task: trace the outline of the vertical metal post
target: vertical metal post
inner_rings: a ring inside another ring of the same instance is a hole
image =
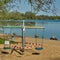
[[[24,32],[22,27],[22,50],[24,53]]]
[[[23,20],[22,31],[22,54],[24,51],[24,46],[25,44],[24,35],[25,29],[24,22]]]

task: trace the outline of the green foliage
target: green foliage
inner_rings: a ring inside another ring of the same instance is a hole
[[[5,40],[6,39],[0,38],[0,44],[4,44]],[[10,44],[15,44],[17,42],[11,41],[10,40]]]
[[[14,12],[9,13],[9,18],[12,19],[17,20],[18,19],[22,19],[22,14],[19,12],[16,11]]]
[[[41,15],[39,17],[39,15],[35,17],[39,20],[57,20],[58,19],[59,21],[60,17],[60,16],[53,16]]]
[[[19,2],[18,5],[23,2],[25,3],[26,1],[28,5],[29,4],[30,4],[32,8],[35,12],[37,12],[41,10],[47,12],[49,9],[49,13],[51,9],[51,12],[53,8],[53,11],[55,7],[54,4],[55,0],[25,0],[27,1],[23,0],[25,1],[19,0],[0,0],[0,6],[6,6],[5,9],[7,6],[7,2],[8,3],[13,5],[11,6],[12,5],[8,5],[8,7],[12,7],[10,8],[14,7],[18,7],[17,6],[16,2]],[[21,3],[21,1],[22,1],[22,2]]]
[[[35,13],[30,12],[26,12],[25,15],[26,19],[35,19]]]
[[[5,40],[1,38],[0,39],[0,44],[4,44]]]
[[[0,11],[0,20],[3,20],[8,19],[8,11]]]
[[[14,19],[14,20],[17,20],[18,19],[18,20],[24,20],[25,19],[26,20],[26,19],[60,19],[60,17],[55,16],[53,17],[51,16],[51,17],[48,16],[46,17],[46,16],[37,16],[35,15],[37,12],[41,11],[41,10],[45,12],[51,12],[52,11],[52,14],[55,11],[55,5],[54,5],[55,0],[27,0],[22,2],[28,2],[28,4],[30,4],[32,9],[36,13],[30,12],[31,11],[27,12],[25,14],[15,11],[14,12],[9,12],[10,9],[10,7],[11,9],[14,7],[17,8],[16,6],[17,6],[16,3],[15,3],[16,1],[20,3],[18,5],[21,3],[22,0],[0,0],[0,20],[9,20],[9,19]],[[18,8],[19,8],[19,7]],[[7,10],[8,10],[8,11]]]
[[[10,1],[12,0],[0,0],[0,12],[2,10],[6,10],[7,4],[8,3],[12,2]]]
[[[46,20],[44,19],[49,20],[50,20],[53,19],[51,20],[60,19],[60,16],[53,16],[41,15],[37,15],[36,17],[35,13],[28,11],[30,12],[27,12],[24,14],[16,11],[12,12],[4,11],[0,11],[0,20],[11,20],[9,19],[16,20],[33,20],[31,19],[36,20],[36,19],[41,20]]]
[[[10,40],[10,44],[15,44],[17,42],[11,41]]]

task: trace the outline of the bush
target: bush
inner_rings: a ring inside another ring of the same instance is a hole
[[[0,44],[4,44],[5,40],[1,38],[0,39]]]

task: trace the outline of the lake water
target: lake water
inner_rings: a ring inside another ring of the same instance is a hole
[[[44,29],[25,29],[25,36],[29,36],[33,37],[35,37],[33,36],[37,34],[41,39],[43,37],[48,39],[52,36],[56,36],[60,41],[60,20],[27,20],[24,22],[35,22],[36,24],[34,25],[40,26],[44,26],[46,28]],[[16,34],[21,36],[22,34],[21,28],[4,28],[4,29],[4,33],[2,28],[1,27],[0,29],[0,33],[12,34],[11,35],[14,33],[16,33]]]

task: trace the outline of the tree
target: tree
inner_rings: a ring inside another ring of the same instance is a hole
[[[35,13],[30,12],[26,12],[25,15],[27,18],[28,19],[35,19]]]
[[[28,1],[36,12],[41,11],[41,10],[45,12],[48,12],[53,11],[54,8],[55,10],[55,5],[54,4],[55,0],[28,0]],[[49,10],[50,11],[48,11],[48,10]]]
[[[54,6],[55,2],[54,4],[55,0],[22,0],[24,1],[20,0],[3,0],[6,1],[8,2],[6,3],[13,4],[8,6],[12,8],[15,7],[17,7],[17,3],[15,2],[20,2],[18,4],[22,3],[21,2],[21,1],[25,3],[25,2],[29,2],[27,3],[30,4],[32,9],[35,13],[38,13],[40,11],[48,12],[52,12],[55,13],[55,4]],[[19,7],[19,6],[18,5],[18,7]]]
[[[4,19],[3,20],[8,18],[8,10],[6,9],[8,5],[8,3],[11,3],[11,0],[0,0],[0,19]]]
[[[41,10],[45,12],[52,12],[50,11],[54,12],[55,10],[55,5],[54,4],[55,0],[28,0],[29,4],[31,4],[31,8],[32,7],[35,12],[36,10],[36,14],[38,11],[42,11]]]
[[[12,12],[9,13],[10,19],[18,20],[16,19],[22,19],[21,13],[16,11]]]
[[[12,7],[16,8],[15,7],[19,8],[20,7],[16,5],[18,5],[22,2],[20,1],[25,2],[29,2],[27,3],[31,5],[31,9],[35,12],[33,13],[38,13],[40,11],[48,12],[52,12],[55,13],[55,5],[54,4],[55,0],[23,0],[25,1],[19,0],[0,0],[0,11],[3,11],[1,12],[6,11],[8,10],[9,12],[10,8],[14,8]],[[20,2],[18,4],[15,2]],[[33,19],[34,18],[30,17],[31,18]],[[24,16],[23,19],[25,18]],[[31,13],[30,12],[30,14],[31,14]],[[33,15],[33,14],[32,13],[32,15]],[[8,15],[7,14],[7,16],[8,16]],[[17,18],[17,17],[16,16],[16,18]]]
[[[9,4],[7,3],[11,3],[11,0],[0,0],[0,10],[5,10],[7,5]]]
[[[0,12],[0,19],[3,20],[8,18],[8,11],[3,11],[5,10],[1,11]]]

